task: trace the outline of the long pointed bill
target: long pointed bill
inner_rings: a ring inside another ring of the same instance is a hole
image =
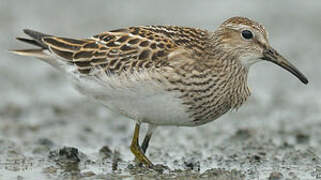
[[[305,84],[308,84],[308,79],[293,65],[282,56],[274,49],[270,47],[269,47],[263,51],[263,56],[261,59],[269,61],[274,63],[285,69],[294,75],[302,82]]]

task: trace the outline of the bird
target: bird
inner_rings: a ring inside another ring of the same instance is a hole
[[[281,55],[269,44],[268,33],[263,25],[246,17],[230,17],[212,31],[189,27],[166,25],[135,26],[107,31],[84,39],[63,37],[46,34],[28,29],[23,30],[30,38],[17,37],[17,40],[36,46],[38,48],[12,50],[11,52],[19,55],[35,57],[50,64],[71,81],[79,92],[103,105],[109,109],[135,121],[135,128],[130,147],[131,152],[135,155],[136,160],[147,167],[151,168],[155,166],[145,154],[154,130],[160,126],[188,126],[193,127],[202,125],[215,120],[233,109],[238,109],[247,100],[251,93],[247,83],[249,70],[252,65],[260,61],[268,61],[276,64],[293,74],[304,84],[308,84],[308,79],[297,68]],[[140,126],[144,123],[148,124],[147,132],[141,145],[139,141]]]

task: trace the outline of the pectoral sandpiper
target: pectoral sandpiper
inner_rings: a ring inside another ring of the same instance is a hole
[[[23,31],[32,38],[17,38],[18,40],[40,47],[35,49],[12,50],[14,53],[25,56],[32,56],[49,63],[71,79],[79,91],[89,97],[98,101],[110,109],[126,116],[136,121],[136,125],[130,149],[138,161],[150,167],[154,164],[144,155],[155,127],[164,125],[183,126],[198,126],[214,120],[231,110],[240,107],[250,94],[247,84],[247,79],[249,68],[253,63],[263,60],[273,62],[290,72],[307,85],[308,81],[306,77],[275,50],[269,44],[266,30],[261,24],[244,17],[232,17],[224,22],[214,31],[210,31],[186,27],[172,26],[142,26],[125,28],[104,32],[87,39],[73,39],[54,36],[27,29]],[[149,124],[148,131],[141,146],[139,144],[139,131],[141,122]]]

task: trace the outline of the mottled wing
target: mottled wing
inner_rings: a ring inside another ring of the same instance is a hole
[[[193,50],[197,54],[201,54],[205,46],[207,36],[207,32],[197,29],[172,26],[150,26],[146,27],[133,27],[106,32],[94,36],[90,39],[83,39],[79,40],[52,36],[43,37],[42,41],[55,54],[76,65],[80,73],[85,74],[89,74],[95,72],[106,72],[109,74],[119,74],[123,72],[136,72],[142,69],[148,69],[160,67],[168,63],[168,55],[176,50],[184,48]]]
[[[49,37],[44,37],[42,40],[48,47],[51,52],[71,63],[74,63],[77,67],[80,73],[85,74],[89,74],[95,72],[106,72],[110,74],[120,73],[128,71],[132,72],[134,71],[138,71],[143,68],[146,69],[157,66],[166,62],[166,57],[170,51],[172,51],[175,46],[168,38],[163,38],[159,41],[149,39],[139,35],[132,34],[129,28],[121,32],[116,31],[112,32],[107,32],[97,35],[90,39],[86,39],[78,40],[51,36]]]

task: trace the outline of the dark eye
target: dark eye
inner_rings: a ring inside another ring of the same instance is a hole
[[[242,33],[242,37],[246,39],[250,39],[253,38],[253,35],[251,31],[247,30],[243,30]]]

